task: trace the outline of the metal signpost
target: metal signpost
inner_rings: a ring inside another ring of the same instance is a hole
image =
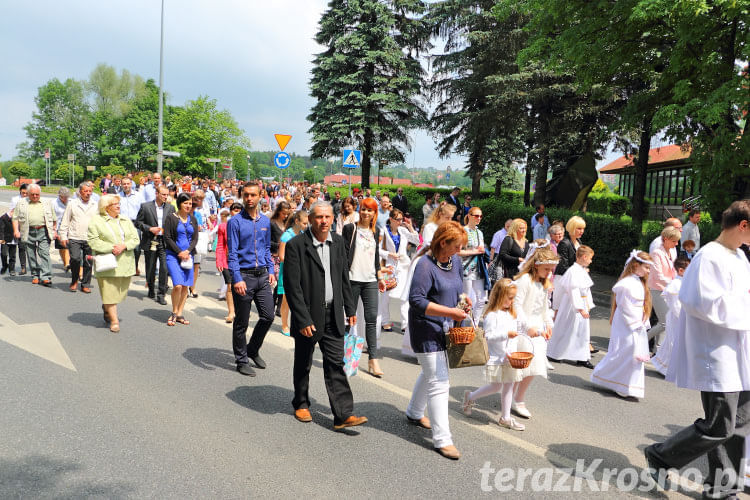
[[[216,180],[216,164],[222,161],[218,158],[206,158],[205,162],[212,163],[213,165],[213,179]]]
[[[342,164],[344,168],[349,168],[349,197],[352,193],[351,180],[351,170],[360,166],[361,162],[361,150],[349,149],[344,149],[342,157]]]

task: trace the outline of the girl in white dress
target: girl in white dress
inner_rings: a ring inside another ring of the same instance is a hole
[[[662,293],[662,296],[668,307],[668,312],[666,318],[666,335],[663,342],[659,347],[654,357],[651,358],[652,365],[663,375],[666,375],[671,357],[672,350],[677,333],[676,331],[679,325],[679,317],[681,310],[681,304],[678,297],[682,282],[682,278],[690,261],[687,257],[680,256],[675,260],[674,265],[676,276],[666,287]]]
[[[525,326],[521,310],[515,307],[514,302],[517,292],[517,286],[508,278],[497,281],[491,292],[489,301],[484,312],[484,328],[490,356],[485,369],[486,384],[472,392],[468,390],[464,391],[463,406],[464,415],[470,416],[472,407],[477,399],[497,393],[501,393],[501,415],[498,421],[498,425],[509,429],[521,431],[526,427],[510,416],[514,389],[522,377],[521,371],[511,367],[507,358],[507,353],[515,350],[515,337],[524,330]]]
[[[515,278],[517,292],[514,302],[516,308],[522,311],[527,323],[527,334],[533,345],[534,356],[528,368],[521,370],[522,380],[518,383],[513,402],[511,407],[514,413],[525,418],[531,418],[531,412],[526,408],[525,399],[526,392],[534,377],[538,375],[547,378],[547,361],[546,357],[547,341],[551,336],[553,324],[552,312],[549,306],[548,291],[551,286],[550,277],[559,261],[558,257],[549,247],[549,242],[545,242],[542,247],[532,243],[519,274]]]
[[[566,360],[576,361],[578,365],[593,368],[591,363],[589,311],[594,307],[590,289],[593,284],[588,272],[594,253],[590,247],[581,245],[576,252],[576,261],[563,275],[558,277],[555,283],[555,291],[553,297],[553,309],[557,310],[552,336],[547,347],[547,354],[552,361]]]
[[[613,298],[610,322],[611,330],[608,352],[595,368],[590,379],[593,384],[612,390],[621,397],[630,397],[643,398],[645,393],[645,374],[644,363],[650,360],[647,333],[649,324],[648,320],[651,312],[651,297],[647,282],[652,262],[649,254],[634,249],[630,255],[620,278],[613,288]]]

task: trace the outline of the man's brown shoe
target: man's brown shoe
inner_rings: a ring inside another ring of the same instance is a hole
[[[367,417],[361,416],[360,417],[354,416],[349,416],[346,420],[339,424],[334,424],[334,429],[339,430],[344,428],[358,426],[368,422]]]
[[[82,292],[87,294],[91,293],[91,289],[87,287],[83,287],[82,285],[81,290]]]
[[[37,278],[33,278],[31,282],[33,284],[39,284],[40,280]]]
[[[301,408],[296,410],[295,409],[294,415],[297,420],[301,422],[311,422],[312,418],[309,409],[305,408]]]
[[[78,284],[77,282],[70,284],[69,286],[69,290],[72,292],[76,292]]]
[[[454,445],[450,445],[445,447],[439,448],[435,448],[436,451],[443,456],[452,460],[457,460],[460,458],[461,454]]]

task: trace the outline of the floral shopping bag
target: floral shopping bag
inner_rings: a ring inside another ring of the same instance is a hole
[[[345,337],[344,367],[345,372],[349,377],[357,375],[360,359],[364,345],[364,339],[358,336],[353,329]]]

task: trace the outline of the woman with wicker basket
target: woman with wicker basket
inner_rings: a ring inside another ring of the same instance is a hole
[[[455,307],[463,290],[461,258],[456,254],[467,241],[467,235],[459,223],[452,221],[441,224],[435,233],[430,245],[430,249],[415,267],[409,295],[409,323],[411,346],[416,355],[422,370],[416,382],[406,413],[409,423],[432,430],[433,446],[444,457],[455,460],[460,457],[460,453],[453,444],[448,421],[449,381],[449,370],[446,352],[446,330],[456,322],[464,321],[471,306],[470,300],[464,310]],[[429,406],[430,420],[425,416],[425,409]]]
[[[552,312],[549,306],[548,293],[551,286],[550,277],[559,260],[557,256],[549,247],[549,243],[545,241],[540,244],[532,243],[529,248],[529,252],[519,274],[515,277],[517,289],[515,300],[516,308],[522,310],[527,322],[527,336],[531,338],[533,346],[534,356],[529,366],[521,370],[523,378],[518,384],[511,408],[514,413],[525,418],[531,418],[531,412],[525,407],[525,393],[536,375],[547,378],[546,344],[551,335],[553,325]]]
[[[486,384],[473,392],[465,390],[462,407],[465,415],[470,416],[476,399],[498,393],[501,393],[501,415],[497,421],[498,425],[512,430],[523,431],[526,427],[511,417],[511,408],[514,390],[518,382],[522,381],[522,371],[511,366],[508,352],[517,344],[514,340],[525,328],[525,322],[521,310],[515,307],[514,302],[517,292],[517,286],[509,279],[505,278],[498,281],[492,289],[488,303],[484,313],[484,329],[490,357],[485,368]]]

